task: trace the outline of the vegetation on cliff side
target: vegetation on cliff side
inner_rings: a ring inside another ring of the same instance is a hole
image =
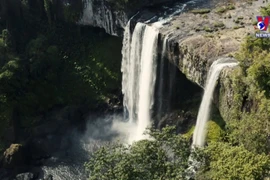
[[[71,25],[65,18],[78,18],[72,12],[55,3],[59,2],[47,0],[41,1],[30,1],[1,1],[1,17],[0,56],[0,153],[8,143],[24,141],[28,137],[22,136],[24,139],[20,139],[20,133],[27,132],[31,132],[31,128],[40,123],[41,117],[53,109],[68,106],[82,106],[86,109],[96,108],[110,99],[115,99],[120,89],[121,83],[120,69],[121,57],[121,39],[107,35],[101,30],[88,27],[81,27],[73,23]],[[66,15],[63,19],[62,15]]]

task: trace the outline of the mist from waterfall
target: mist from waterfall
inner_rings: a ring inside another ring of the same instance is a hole
[[[216,83],[223,68],[228,67],[232,67],[237,65],[237,62],[236,62],[230,58],[221,58],[213,63],[210,68],[207,79],[205,87],[205,89],[202,101],[200,106],[195,128],[193,136],[193,147],[203,147],[205,143],[206,134],[207,132],[206,125],[209,118],[209,116],[211,108],[212,99],[216,84]]]
[[[135,132],[130,134],[129,142],[131,142],[139,140],[145,138],[143,133],[147,127],[151,125],[151,111],[154,101],[154,89],[156,77],[157,57],[157,51],[158,35],[159,33],[157,29],[148,25],[138,22],[131,37],[130,25],[130,21],[125,30],[122,54],[123,54],[122,65],[122,91],[124,95],[124,100],[123,100],[125,111],[125,117],[127,117],[129,122],[133,124],[136,128]]]

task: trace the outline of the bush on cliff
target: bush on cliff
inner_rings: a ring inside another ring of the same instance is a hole
[[[247,37],[246,42],[242,46],[241,51],[238,53],[237,58],[240,62],[241,69],[237,70],[238,72],[234,74],[233,85],[235,94],[234,97],[234,103],[235,105],[231,112],[235,112],[234,118],[227,124],[230,141],[234,144],[244,145],[245,148],[255,153],[266,153],[270,152],[270,146],[268,139],[270,132],[269,128],[270,120],[269,116],[270,112],[269,106],[270,104],[270,86],[269,82],[270,76],[270,60],[269,62],[270,54],[270,43],[268,39],[251,37]]]
[[[270,164],[270,157],[264,154],[259,155],[251,152],[247,150],[242,146],[231,146],[229,143],[219,142],[217,143],[212,143],[203,151],[202,155],[205,160],[205,163],[201,170],[197,175],[196,179],[210,179],[214,180],[223,179],[263,179],[269,176]]]
[[[175,135],[174,128],[168,126],[160,131],[151,129],[149,133],[150,139],[136,142],[129,146],[121,144],[111,145],[102,147],[92,154],[92,156],[89,162],[85,164],[90,180],[102,179],[115,180],[121,179],[130,180],[137,179],[146,180],[151,179],[155,180],[164,179],[185,179],[189,174],[188,170],[190,157],[193,157],[191,161],[200,162],[196,168],[196,179],[211,179],[215,180],[222,179],[244,179],[247,177],[250,179],[262,179],[269,176],[270,164],[270,157],[264,153],[258,154],[249,151],[243,146],[233,146],[229,143],[220,141],[220,142],[211,141],[208,146],[203,149],[192,152],[188,141],[189,140],[180,135]]]

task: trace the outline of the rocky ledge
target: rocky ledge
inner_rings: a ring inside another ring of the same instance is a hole
[[[260,7],[266,5],[265,1],[261,0],[253,1],[246,1],[242,0],[230,4],[231,1],[224,1],[219,4],[212,0],[215,7],[209,9],[205,9],[205,3],[196,3],[196,9],[190,10],[186,9],[183,13],[170,19],[167,23],[160,28],[161,42],[168,38],[168,48],[166,52],[167,59],[173,64],[191,81],[204,88],[206,81],[208,71],[213,61],[223,57],[234,57],[235,53],[239,50],[244,39],[249,34],[255,34],[254,27],[254,22],[256,22],[256,16],[260,14]],[[96,0],[85,0],[85,9],[80,23],[104,28],[106,32],[112,35],[123,36],[123,28],[126,24],[128,20],[137,11],[116,10],[110,1],[104,0],[97,3]],[[222,117],[227,120],[229,116],[227,112],[230,110],[233,94],[233,90],[230,84],[231,74],[233,70],[228,68],[222,71],[218,87],[216,91],[215,102],[219,108]],[[133,21],[141,21],[145,22],[147,18],[155,16],[150,10],[141,10],[139,19]],[[149,5],[153,5],[150,0],[139,8]],[[164,3],[163,0],[158,3]],[[167,2],[171,0],[165,0]]]
[[[253,22],[256,21],[256,16],[260,14],[259,9],[260,6],[264,5],[263,0],[259,0],[252,3],[239,2],[235,4],[226,4],[212,10],[202,9],[193,10],[182,14],[174,18],[160,30],[163,37],[169,36],[169,47],[167,55],[168,59],[174,64],[186,75],[188,79],[198,84],[199,86],[204,87],[208,70],[212,63],[214,61],[221,57],[233,57],[235,53],[239,50],[244,39],[249,34],[255,34]]]
[[[223,4],[213,9],[196,9],[189,12],[185,12],[174,18],[160,30],[163,39],[168,38],[168,45],[167,56],[170,62],[179,68],[179,70],[185,74],[188,79],[202,87],[205,87],[207,74],[212,62],[222,57],[234,57],[235,53],[239,50],[244,39],[249,34],[255,34],[254,26],[254,22],[256,22],[256,16],[260,15],[260,7],[265,5],[264,0],[257,0],[259,1],[247,2],[240,1],[234,4]],[[231,84],[232,72],[238,68],[230,69],[227,68],[222,71],[214,100],[220,111],[221,115],[225,121],[229,119],[230,114],[227,114],[230,110],[234,92]]]
[[[149,6],[153,7],[162,4],[177,1],[175,0],[149,0],[139,1],[131,0],[127,1],[113,0],[82,0],[83,4],[83,10],[81,18],[78,23],[82,25],[90,25],[96,27],[102,28],[109,34],[116,36],[122,36],[125,27],[130,17],[131,17],[138,12],[143,10],[144,8]]]

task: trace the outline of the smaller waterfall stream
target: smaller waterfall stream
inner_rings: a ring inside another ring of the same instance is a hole
[[[238,64],[234,59],[228,58],[221,58],[216,61],[212,64],[208,73],[205,89],[202,101],[200,106],[195,128],[193,135],[193,140],[192,147],[195,154],[196,152],[195,147],[196,147],[200,148],[204,146],[205,142],[206,135],[207,129],[206,130],[207,121],[208,121],[211,108],[212,99],[216,84],[216,83],[223,68],[228,67],[233,67],[237,65]],[[197,161],[192,154],[189,157],[189,166],[186,171],[187,174],[186,179],[194,179],[197,169],[201,166],[201,162]]]
[[[193,136],[193,146],[199,147],[203,147],[205,142],[206,132],[206,124],[209,118],[210,110],[211,106],[212,98],[216,84],[217,79],[218,80],[221,70],[226,67],[232,67],[237,65],[237,62],[236,62],[230,58],[221,58],[213,63],[210,68],[207,79],[205,87],[205,89],[202,101],[200,106],[195,128]]]
[[[158,116],[160,117],[158,117],[160,120],[162,112],[163,108],[164,91],[164,87],[163,89],[164,83],[164,63],[166,55],[167,48],[168,42],[169,37],[167,36],[165,36],[163,40],[162,50],[161,55],[160,61],[159,74],[159,78],[158,76],[159,80],[158,93],[159,102],[158,103]]]

